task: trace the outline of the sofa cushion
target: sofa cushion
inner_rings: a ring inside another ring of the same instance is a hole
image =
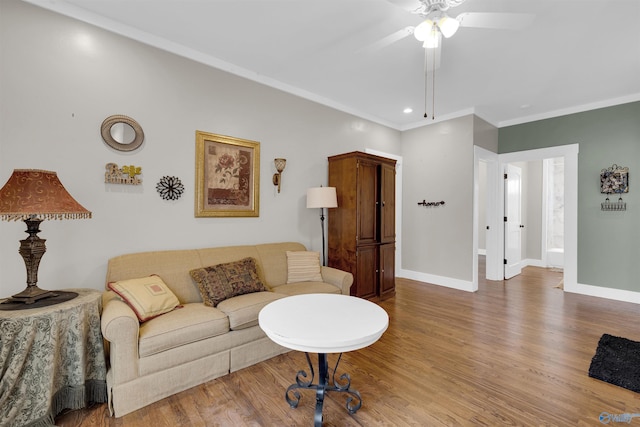
[[[227,333],[229,329],[229,322],[227,316],[218,309],[206,306],[202,303],[190,303],[169,313],[151,320],[141,325],[139,333],[139,357],[145,357],[190,343]]]
[[[320,257],[319,252],[309,251],[286,251],[287,263],[287,283],[293,283],[309,281],[322,282],[322,279],[320,265]]]
[[[281,285],[273,288],[273,292],[283,294],[289,296],[314,293],[329,293],[342,294],[341,289],[336,286],[323,282],[298,282],[300,283],[287,284]]]
[[[249,257],[242,260],[191,270],[190,274],[200,290],[204,304],[215,308],[221,302],[232,297],[249,293],[265,291],[267,290],[259,277],[257,272],[255,259]]]
[[[145,277],[118,281],[108,283],[108,287],[122,298],[134,311],[140,322],[144,322],[172,310],[180,304],[177,298],[158,275],[151,275]]]
[[[287,266],[286,251],[306,251],[306,247],[300,243],[292,242],[283,242],[281,243],[270,243],[255,245],[255,248],[258,254],[257,259],[261,267],[260,272],[266,286],[270,288],[276,286],[286,283],[287,279]]]
[[[258,325],[258,315],[261,309],[269,303],[286,296],[275,292],[266,291],[246,294],[227,299],[218,304],[217,308],[228,316],[229,320],[229,326],[231,330],[236,330],[243,329]]]
[[[197,250],[165,250],[127,254],[115,257],[110,259],[107,266],[107,282],[112,282],[155,274],[159,275],[177,297],[181,303],[189,303],[202,302],[200,294],[189,274],[189,270],[215,263],[202,263]]]

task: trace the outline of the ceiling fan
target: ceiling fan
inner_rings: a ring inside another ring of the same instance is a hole
[[[435,71],[440,65],[441,41],[443,36],[450,39],[460,27],[515,30],[524,28],[533,22],[535,15],[519,13],[481,13],[467,12],[460,14],[454,18],[448,15],[448,10],[459,6],[467,0],[386,0],[391,3],[397,5],[414,14],[422,17],[423,21],[415,27],[409,26],[395,32],[361,50],[371,52],[388,46],[412,34],[418,41],[422,42],[425,49],[424,72],[425,118],[427,118],[427,95],[428,89],[427,76],[430,67],[432,80],[432,119],[435,119]],[[431,56],[431,67],[428,66],[428,56]]]
[[[425,19],[419,25],[406,27],[387,36],[368,46],[363,50],[373,51],[383,48],[413,34],[417,40],[423,42],[423,47],[430,49],[440,47],[442,36],[449,38],[455,34],[460,27],[494,29],[516,30],[524,28],[533,22],[535,15],[524,13],[492,13],[466,12],[458,15],[454,18],[447,13],[450,9],[459,6],[467,0],[386,0],[391,3],[397,5],[413,14],[420,16]]]

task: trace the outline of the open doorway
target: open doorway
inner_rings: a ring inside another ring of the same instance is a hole
[[[567,145],[502,154],[499,155],[477,147],[474,157],[476,173],[474,175],[474,216],[473,235],[474,253],[473,290],[477,290],[478,266],[478,246],[480,227],[486,234],[486,280],[504,280],[504,240],[505,236],[503,223],[505,194],[503,175],[504,167],[507,163],[538,161],[554,158],[563,158],[564,200],[564,233],[563,237],[564,255],[564,290],[574,292],[578,290],[577,275],[577,233],[578,155],[579,147],[577,143]],[[487,162],[486,185],[487,224],[479,224],[479,210],[480,164],[483,160]]]
[[[505,164],[505,279],[518,275],[524,267],[533,266],[562,270],[564,263],[564,157],[524,161]]]
[[[545,266],[560,270],[564,269],[564,157],[557,157],[543,160],[542,217],[542,245],[541,249],[542,261]]]

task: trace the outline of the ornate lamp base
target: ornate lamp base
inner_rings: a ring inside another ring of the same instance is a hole
[[[9,311],[33,309],[42,307],[46,307],[68,301],[78,296],[78,292],[60,291],[51,292],[45,291],[49,294],[54,294],[54,296],[49,295],[31,303],[27,303],[23,300],[20,299],[10,298],[0,304],[0,311]]]
[[[38,238],[39,226],[42,221],[41,219],[24,219],[27,226],[26,232],[30,235],[25,239],[20,241],[21,245],[19,251],[24,260],[27,272],[27,288],[2,303],[11,305],[17,303],[25,305],[25,308],[34,308],[38,306],[42,306],[56,304],[74,298],[77,294],[67,292],[53,291],[49,291],[41,289],[37,286],[37,278],[39,263],[46,250],[45,239]],[[52,299],[50,303],[46,303],[38,304],[38,301],[44,300],[50,298]]]
[[[25,304],[31,304],[41,299],[46,298],[58,296],[58,293],[41,289],[36,285],[32,285],[34,286],[29,286],[24,290],[8,299],[7,302],[21,302]]]

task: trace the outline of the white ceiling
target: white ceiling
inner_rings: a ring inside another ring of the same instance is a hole
[[[403,28],[419,24],[422,19],[403,8],[408,0],[28,0],[32,3],[94,24],[138,40],[397,129],[403,130],[432,123],[431,88],[428,94],[428,119],[424,118],[424,50],[412,34],[384,48],[369,49],[370,45]],[[509,30],[462,28],[451,38],[443,41],[440,66],[435,73],[435,121],[473,112],[498,127],[604,106],[640,100],[640,0],[467,0],[461,6],[448,10],[451,17],[466,12],[509,12],[535,14],[534,22],[525,29]],[[414,113],[403,114],[404,107],[413,107]]]

